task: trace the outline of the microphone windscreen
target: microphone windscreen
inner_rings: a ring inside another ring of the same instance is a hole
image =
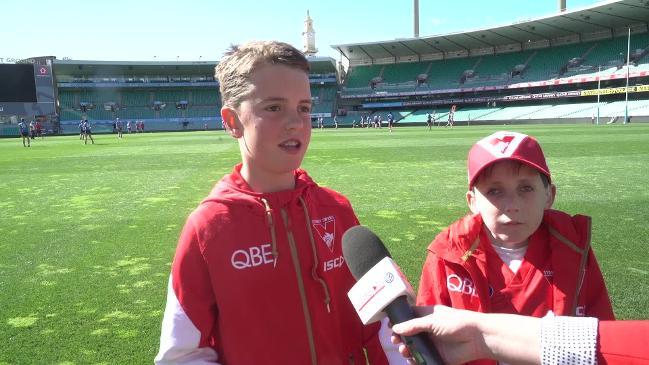
[[[365,226],[358,225],[349,229],[343,234],[342,241],[343,256],[353,276],[358,280],[381,260],[386,257],[391,257],[389,252],[378,236]]]

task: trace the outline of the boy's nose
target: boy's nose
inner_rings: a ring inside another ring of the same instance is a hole
[[[287,121],[286,125],[287,129],[298,129],[303,128],[306,122],[303,117],[300,113],[292,113],[288,116],[287,117]]]
[[[517,194],[513,193],[515,194],[507,194],[504,201],[505,205],[505,211],[508,212],[515,212],[519,211],[521,202],[520,203],[520,199]]]

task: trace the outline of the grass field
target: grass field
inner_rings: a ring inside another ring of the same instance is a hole
[[[168,273],[177,238],[186,216],[209,191],[215,182],[239,160],[237,143],[222,132],[206,132],[127,135],[120,141],[113,135],[96,135],[96,145],[82,145],[76,136],[55,137],[34,141],[31,148],[23,148],[19,139],[0,139],[0,364],[150,364],[157,350]],[[428,244],[441,229],[467,211],[464,196],[466,189],[465,157],[471,143],[503,126],[474,126],[428,131],[423,127],[400,128],[391,134],[386,130],[316,130],[304,166],[318,182],[348,195],[361,221],[380,235],[415,286]],[[649,125],[629,125],[623,126],[561,125],[541,126],[506,126],[510,130],[532,134],[542,142],[558,191],[555,209],[594,216],[593,246],[606,279],[617,317],[649,319]]]

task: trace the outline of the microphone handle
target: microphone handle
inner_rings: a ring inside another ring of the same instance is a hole
[[[419,365],[445,365],[439,353],[426,333],[422,333],[412,336],[401,336],[404,343],[408,348],[412,356]],[[384,309],[393,324],[397,324],[417,317],[413,311],[405,296],[400,296]]]

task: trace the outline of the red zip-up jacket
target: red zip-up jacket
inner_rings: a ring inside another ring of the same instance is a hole
[[[292,190],[266,194],[253,192],[241,176],[239,163],[230,175],[224,177],[188,219],[181,235],[172,267],[157,363],[162,364],[365,364],[364,348],[370,364],[388,364],[387,359],[378,336],[379,323],[363,327],[346,294],[355,282],[342,257],[341,237],[347,229],[359,223],[347,198],[334,191],[319,186],[302,170],[295,170],[296,187]]]
[[[615,319],[601,272],[590,246],[591,221],[589,217],[580,215],[572,216],[556,210],[546,210],[540,228],[529,238],[529,246],[521,266],[517,273],[513,274],[493,249],[483,228],[481,215],[468,215],[455,222],[437,236],[428,248],[428,255],[423,267],[418,292],[417,305],[443,304],[448,306],[482,312],[510,313],[541,317],[551,310],[555,315],[590,316],[605,320]]]

